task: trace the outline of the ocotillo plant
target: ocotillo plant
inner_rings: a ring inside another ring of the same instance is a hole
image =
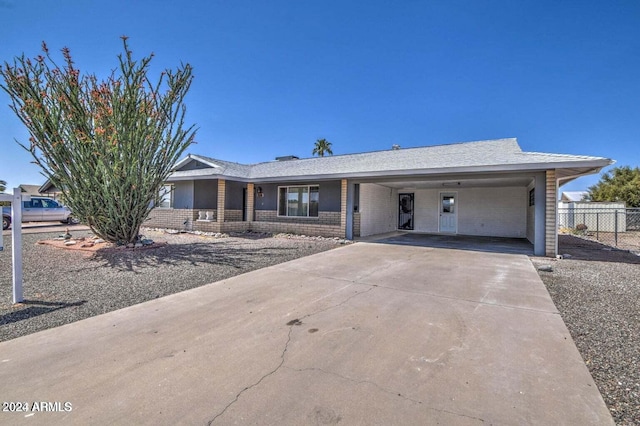
[[[95,234],[111,242],[123,244],[137,242],[141,226],[155,204],[159,202],[159,190],[179,157],[194,140],[195,126],[184,127],[186,107],[183,101],[192,81],[192,67],[188,64],[161,73],[156,84],[147,76],[153,54],[138,61],[133,59],[126,37],[122,37],[125,53],[118,55],[119,67],[104,80],[99,80],[95,74],[81,74],[75,66],[68,48],[62,49],[64,66],[57,65],[44,42],[42,48],[44,54],[32,60],[23,55],[14,59],[13,64],[5,63],[0,69],[5,84],[0,86],[8,93],[12,101],[11,107],[30,132],[29,145],[17,142],[30,152],[46,177],[58,188],[62,190],[66,204],[72,209],[74,216],[91,227]]]

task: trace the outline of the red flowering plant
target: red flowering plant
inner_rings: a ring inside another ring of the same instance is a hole
[[[139,238],[139,229],[159,198],[159,190],[171,171],[172,167],[185,150],[194,141],[195,125],[185,126],[186,106],[183,102],[192,81],[192,67],[188,64],[162,72],[156,84],[147,77],[153,54],[138,61],[133,59],[126,37],[122,37],[125,54],[118,55],[119,67],[101,82],[94,74],[82,74],[75,66],[68,48],[61,49],[64,63],[61,67],[55,62],[46,45],[42,44],[43,54],[32,60],[23,55],[14,59],[13,64],[5,62],[0,71],[5,83],[0,85],[10,96],[12,109],[30,132],[29,144],[21,144],[33,157],[51,183],[63,191],[65,201],[78,219],[107,241],[123,244],[136,242]]]

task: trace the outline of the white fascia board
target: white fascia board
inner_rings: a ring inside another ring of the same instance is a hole
[[[179,181],[190,180],[209,179],[214,178],[225,177],[218,173],[214,170],[210,169],[199,169],[197,170],[179,171],[173,172],[168,176],[167,181]]]

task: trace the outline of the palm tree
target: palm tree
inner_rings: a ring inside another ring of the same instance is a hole
[[[2,180],[0,180],[0,192],[4,192],[6,188],[6,181]]]
[[[324,139],[318,139],[315,144],[312,153],[312,155],[317,155],[321,157],[323,157],[325,153],[330,154],[328,155],[333,155],[331,148],[332,143],[323,138]]]

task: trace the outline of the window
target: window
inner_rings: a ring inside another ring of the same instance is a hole
[[[535,204],[535,188],[529,191],[529,206],[534,206]]]
[[[288,187],[279,187],[278,208],[278,216],[304,217],[318,217],[319,191],[319,186],[290,186]]]
[[[43,199],[41,200],[43,208],[60,208],[60,205],[56,202],[53,200],[47,199]]]
[[[165,185],[160,188],[159,194],[159,200],[158,208],[173,208],[173,185]]]
[[[353,206],[354,212],[359,212],[360,194],[360,184],[355,184],[354,187],[354,195],[353,200],[354,198],[354,204]]]

